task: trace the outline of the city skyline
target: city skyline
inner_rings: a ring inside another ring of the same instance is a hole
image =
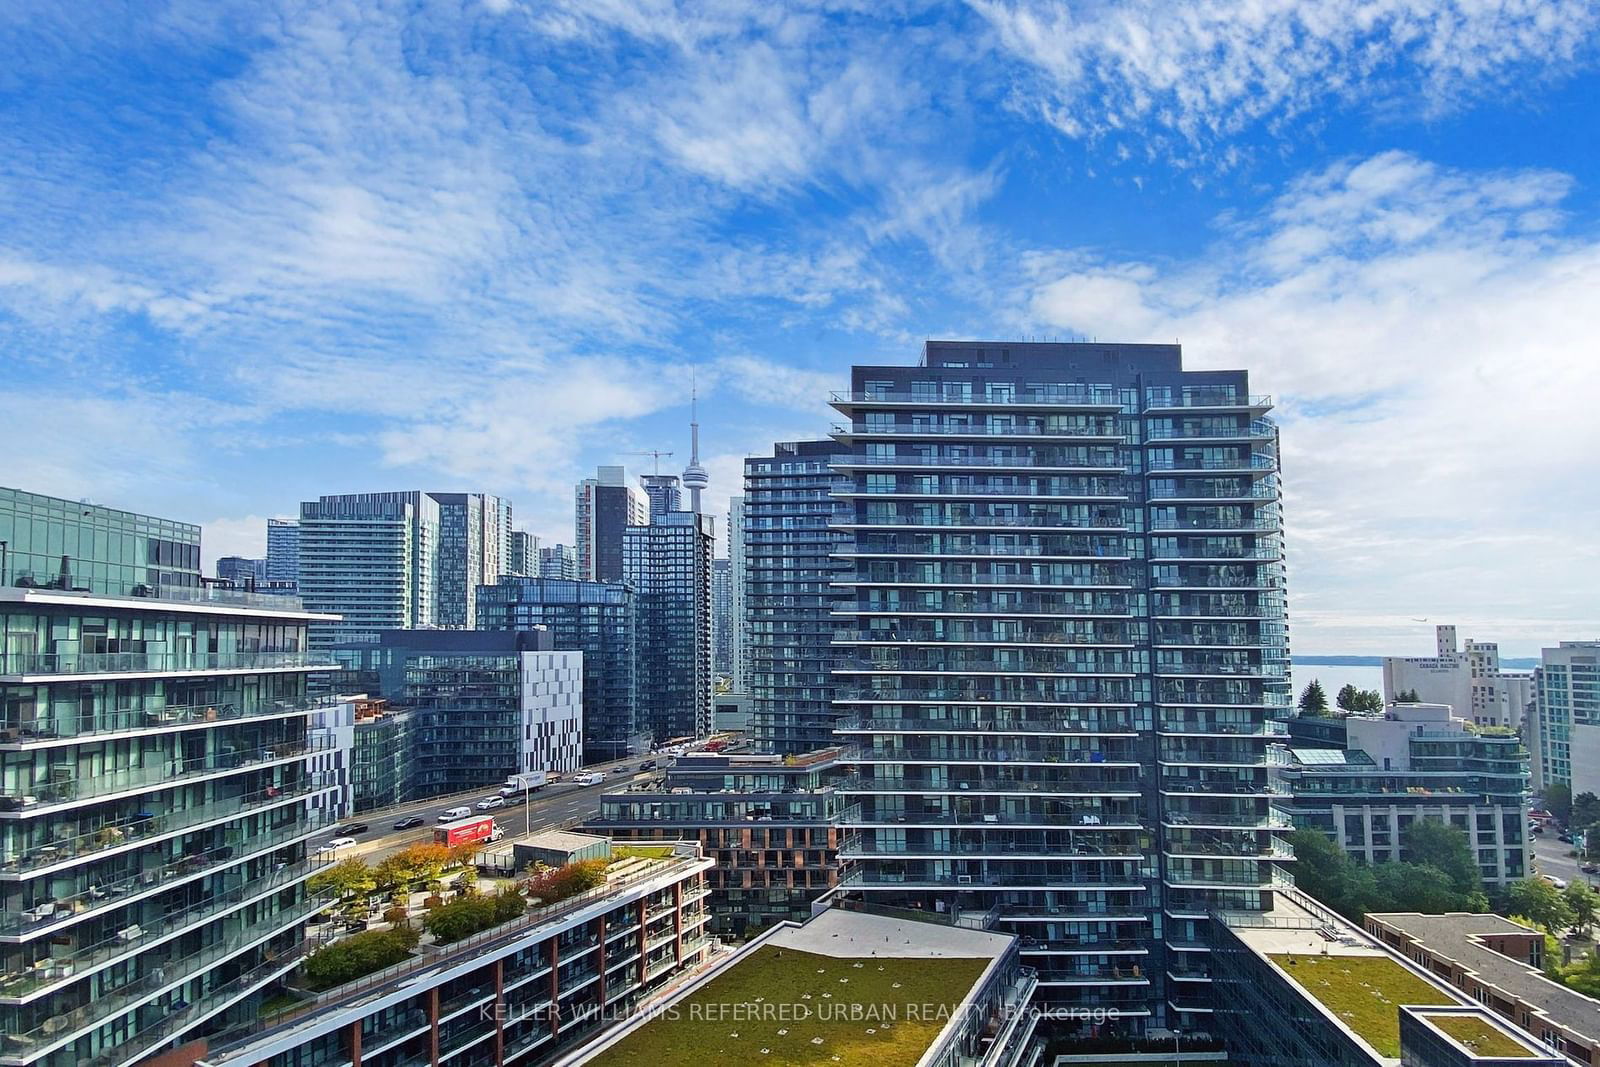
[[[828,432],[828,392],[845,388],[851,364],[909,362],[924,338],[1094,337],[1104,341],[1180,343],[1197,369],[1248,369],[1281,422],[1294,647],[1312,653],[1423,652],[1430,617],[1496,636],[1509,657],[1600,630],[1600,587],[1585,461],[1600,445],[1586,402],[1600,387],[1586,348],[1600,321],[1587,298],[1600,276],[1594,98],[1600,14],[1590,4],[1326,3],[1311,9],[1214,2],[1105,4],[1080,14],[1048,0],[989,0],[854,11],[730,4],[708,11],[489,0],[400,11],[284,3],[193,6],[87,20],[41,8],[0,28],[0,46],[18,58],[0,176],[0,350],[13,357],[0,415],[10,485],[203,524],[207,557],[264,555],[264,522],[318,496],[431,484],[515,501],[520,525],[550,543],[570,543],[571,485],[632,452],[670,449],[675,473],[689,456],[690,393],[698,388],[707,511],[722,521],[744,458]]]

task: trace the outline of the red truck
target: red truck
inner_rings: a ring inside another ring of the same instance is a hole
[[[460,819],[437,827],[434,831],[434,843],[453,847],[457,845],[474,842],[489,842],[498,840],[504,836],[504,831],[491,816],[479,816]]]

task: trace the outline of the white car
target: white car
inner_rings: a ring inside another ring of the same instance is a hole
[[[355,839],[350,837],[337,837],[329,840],[321,845],[318,850],[319,852],[328,853],[334,852],[341,848],[356,845]]]
[[[477,805],[478,810],[485,811],[503,807],[506,802],[505,798],[500,796],[493,796],[482,799]]]

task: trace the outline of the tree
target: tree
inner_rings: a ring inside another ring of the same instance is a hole
[[[1360,690],[1356,693],[1354,710],[1358,712],[1367,713],[1381,712],[1385,706],[1381,694],[1375,690]]]
[[[1567,824],[1572,816],[1573,798],[1570,787],[1559,784],[1551,784],[1546,787],[1543,798],[1545,807],[1561,824]]]
[[[1583,830],[1600,823],[1600,799],[1595,793],[1586,791],[1575,796],[1572,802],[1569,820],[1569,828],[1575,831]]]
[[[1348,712],[1352,712],[1356,710],[1355,706],[1359,692],[1353,684],[1346,683],[1338,692],[1336,699],[1337,707]]]
[[[1323,833],[1313,829],[1297,829],[1290,834],[1288,840],[1295,853],[1293,872],[1297,885],[1307,893],[1333,909],[1357,921],[1372,905],[1377,893],[1372,871],[1358,865]]]
[[[377,880],[371,868],[361,859],[352,857],[341,861],[313,876],[307,884],[313,892],[331,892],[341,899],[348,899],[368,894],[377,886]]]
[[[1456,891],[1461,894],[1480,892],[1482,887],[1481,874],[1466,832],[1434,819],[1418,819],[1411,823],[1402,834],[1401,842],[1404,854],[1409,862],[1435,868],[1446,874]]]
[[[450,849],[442,845],[430,843],[419,843],[407,847],[380,862],[374,872],[379,885],[389,888],[408,888],[416,883],[437,880],[450,861]]]
[[[1478,893],[1478,899],[1457,889],[1449,875],[1438,868],[1409,862],[1389,862],[1375,865],[1373,872],[1382,910],[1433,914],[1487,909],[1487,901]]]
[[[1597,911],[1600,907],[1600,896],[1582,879],[1576,878],[1571,881],[1562,895],[1572,913],[1574,927],[1585,934],[1595,921]]]
[[[1400,703],[1419,703],[1420,699],[1417,690],[1413,689],[1398,692],[1395,697],[1395,702]]]
[[[1329,709],[1328,700],[1325,692],[1318,679],[1313,679],[1303,691],[1299,701],[1299,709],[1302,714],[1317,716],[1327,716]]]
[[[1513,883],[1507,890],[1508,912],[1526,917],[1553,934],[1569,928],[1575,922],[1572,909],[1560,892],[1549,882],[1541,878],[1529,877]]]

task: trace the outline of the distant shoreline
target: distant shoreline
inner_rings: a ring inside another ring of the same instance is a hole
[[[1349,666],[1382,667],[1383,656],[1322,655],[1291,655],[1291,663],[1309,666]],[[1540,661],[1536,658],[1501,658],[1501,667],[1516,670],[1530,670],[1539,665]]]

